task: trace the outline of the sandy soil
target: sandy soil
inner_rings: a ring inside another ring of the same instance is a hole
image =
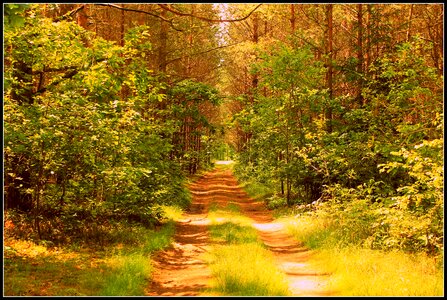
[[[153,275],[153,279],[146,291],[147,296],[204,296],[203,290],[208,287],[212,277],[211,273],[202,256],[212,247],[207,228],[210,222],[207,218],[208,207],[212,202],[222,205],[231,202],[237,203],[241,208],[242,213],[253,220],[252,225],[258,230],[260,238],[272,253],[279,269],[285,273],[289,282],[289,288],[293,296],[329,296],[333,293],[327,289],[328,274],[323,274],[311,268],[308,263],[310,252],[285,231],[284,224],[275,221],[271,213],[262,202],[253,201],[240,187],[230,170],[221,170],[217,169],[204,175],[191,185],[190,189],[193,196],[193,201],[188,211],[183,214],[183,219],[176,223],[175,243],[169,249],[158,252],[153,258],[155,271]]]

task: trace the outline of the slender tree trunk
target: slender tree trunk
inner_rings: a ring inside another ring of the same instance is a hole
[[[123,10],[121,10],[121,14],[120,31],[120,45],[123,46],[124,46],[124,42],[125,28],[125,11]],[[124,3],[122,6],[124,7]]]
[[[158,53],[158,67],[160,72],[165,73],[166,73],[167,61],[167,42],[168,32],[167,34],[168,28],[166,22],[160,20],[160,24],[159,41],[160,43]],[[160,14],[161,17],[166,18],[167,11],[163,10],[162,10]]]
[[[357,73],[359,74],[358,85],[358,90],[357,99],[360,106],[363,106],[363,99],[362,94],[363,80],[362,75],[363,77],[363,61],[364,63],[363,54],[363,10],[362,4],[358,4],[358,9],[357,13],[358,13],[357,17],[358,21],[358,26],[357,47],[357,60],[358,58]]]
[[[188,50],[186,72],[186,77],[190,77],[192,73],[192,62],[191,55],[188,54],[190,54],[194,51],[192,50],[193,46],[193,34],[192,30],[194,21],[194,17],[191,16],[189,20],[189,23],[190,31],[188,34],[188,41],[187,39]],[[193,4],[191,4],[191,12],[194,16],[195,10],[195,5]]]
[[[410,6],[408,20],[408,27],[406,35],[406,41],[408,42],[410,40],[411,34],[411,27],[413,12],[414,8],[414,4],[411,4]]]
[[[327,30],[327,43],[326,47],[327,63],[327,74],[326,72],[327,85],[329,92],[329,102],[326,109],[326,117],[327,131],[332,133],[332,111],[331,104],[333,97],[333,61],[332,63],[333,55],[333,23],[332,25],[333,17],[332,18],[333,10],[333,4],[327,4],[326,8]]]
[[[259,41],[259,16],[256,12],[254,15],[253,24],[253,42],[257,45]],[[257,75],[256,73],[252,75],[252,85],[251,102],[252,106],[254,104],[254,100],[258,86],[258,73]]]
[[[290,8],[291,16],[290,20],[291,24],[291,27],[292,35],[295,31],[295,20],[296,22],[295,13],[295,6],[294,4],[290,4]]]
[[[365,68],[365,72],[368,73],[369,68],[371,61],[371,20],[372,10],[372,6],[371,4],[367,4],[367,10],[366,29],[366,49]]]

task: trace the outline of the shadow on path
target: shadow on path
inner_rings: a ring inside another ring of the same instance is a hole
[[[208,230],[209,222],[207,214],[211,203],[224,206],[231,202],[238,204],[241,208],[241,212],[253,220],[252,226],[256,228],[262,241],[272,253],[278,268],[284,272],[289,282],[289,288],[293,296],[329,296],[333,294],[327,289],[327,274],[319,273],[311,268],[307,262],[311,252],[285,231],[284,224],[275,222],[271,214],[262,202],[254,201],[242,190],[230,170],[222,170],[216,169],[206,174],[189,186],[193,198],[191,206],[184,214],[181,222],[177,222],[173,245],[169,249],[156,253],[152,259],[154,263],[154,271],[152,281],[148,287],[146,294],[150,296],[196,296],[203,295],[202,291],[207,288],[211,279],[211,272],[203,259],[203,254],[209,251],[211,247]]]

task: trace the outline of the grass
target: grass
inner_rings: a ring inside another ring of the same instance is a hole
[[[328,288],[336,292],[336,296],[444,296],[444,277],[443,258],[437,257],[430,257],[424,254],[411,254],[401,251],[384,251],[368,249],[361,245],[365,234],[372,229],[363,225],[368,223],[354,215],[349,219],[340,218],[345,214],[337,214],[333,211],[321,211],[317,214],[303,214],[293,208],[278,207],[274,212],[274,216],[286,224],[289,232],[309,248],[313,249],[310,261],[314,268],[326,273],[330,273]],[[248,182],[244,187],[253,198],[267,199],[269,189],[253,182]],[[359,212],[363,214],[364,207]]]
[[[332,274],[330,278],[330,288],[336,291],[338,295],[347,296],[440,296],[444,294],[443,285],[444,281],[443,270],[438,258],[429,257],[423,254],[410,254],[400,251],[387,252],[378,250],[367,249],[360,246],[340,244],[341,231],[329,217],[302,215],[298,217],[283,217],[283,221],[287,223],[289,231],[299,240],[304,242],[306,246],[315,250],[311,260],[314,266]],[[343,228],[347,240],[355,240],[356,228]]]
[[[273,195],[273,189],[267,184],[260,183],[254,180],[247,180],[242,184],[245,191],[250,197],[257,200],[261,199],[265,200],[269,197]]]
[[[289,295],[288,287],[284,279],[284,275],[277,270],[270,253],[259,244],[251,242],[251,243],[234,244],[225,246],[220,246],[213,250],[210,266],[215,279],[215,285],[212,290],[224,295],[237,296],[284,296]]]
[[[375,250],[350,247],[339,249],[329,249],[321,250],[318,254],[314,256],[314,263],[323,267],[332,273],[330,284],[340,295],[349,296],[442,296],[444,293],[444,281],[443,270],[437,268],[435,260],[422,254],[412,255],[400,251],[386,252]]]
[[[272,255],[263,245],[259,239],[256,231],[251,225],[252,221],[248,218],[241,215],[239,207],[235,203],[230,203],[224,207],[212,205],[210,210],[209,217],[212,222],[210,229],[210,235],[212,240],[218,243],[211,252],[208,258],[209,265],[214,276],[214,283],[211,289],[211,293],[217,293],[222,295],[239,296],[284,296],[289,295],[288,286],[285,279],[285,275],[278,270],[274,263]]]
[[[114,234],[114,242],[101,249],[86,248],[81,245],[68,246],[64,248],[52,248],[29,241],[19,240],[12,238],[5,238],[4,259],[4,295],[9,296],[131,296],[144,295],[144,288],[151,277],[152,268],[150,258],[151,253],[162,249],[170,245],[175,229],[173,220],[180,217],[181,213],[179,209],[171,207],[164,207],[165,213],[171,219],[156,231],[136,225],[117,224]]]
[[[148,256],[140,252],[123,255],[119,255],[109,260],[109,265],[112,265],[112,272],[105,278],[102,289],[100,291],[100,295],[107,296],[134,296],[143,295],[145,284],[151,277],[152,266]]]

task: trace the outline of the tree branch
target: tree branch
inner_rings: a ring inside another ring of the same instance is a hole
[[[41,88],[34,93],[33,97],[37,95],[43,94],[45,92],[50,88],[59,84],[65,80],[65,79],[69,79],[75,76],[80,71],[76,70],[71,70],[62,76],[61,79],[54,81],[47,86],[42,88]]]
[[[244,17],[237,19],[211,19],[204,17],[198,16],[193,14],[185,13],[176,10],[165,4],[158,4],[160,7],[168,11],[180,16],[184,16],[193,17],[204,21],[216,23],[229,22],[237,22],[242,21],[250,17],[250,15],[258,9],[262,4],[262,3],[256,6],[251,12]]]
[[[57,22],[65,20],[72,17],[74,15],[81,10],[84,9],[85,5],[81,5],[81,6],[59,17],[55,18],[54,22]]]
[[[45,66],[44,66],[43,70],[33,70],[32,75],[37,75],[45,73],[54,72],[62,72],[74,70],[80,68],[76,66],[68,66],[61,68],[52,68]]]
[[[183,30],[176,28],[173,23],[172,19],[167,19],[159,15],[151,13],[146,11],[135,9],[127,8],[123,7],[113,4],[99,3],[95,3],[95,5],[103,6],[107,6],[113,8],[125,11],[128,11],[133,12],[146,14],[160,19],[165,22],[169,23],[174,30],[179,31],[183,31]]]

